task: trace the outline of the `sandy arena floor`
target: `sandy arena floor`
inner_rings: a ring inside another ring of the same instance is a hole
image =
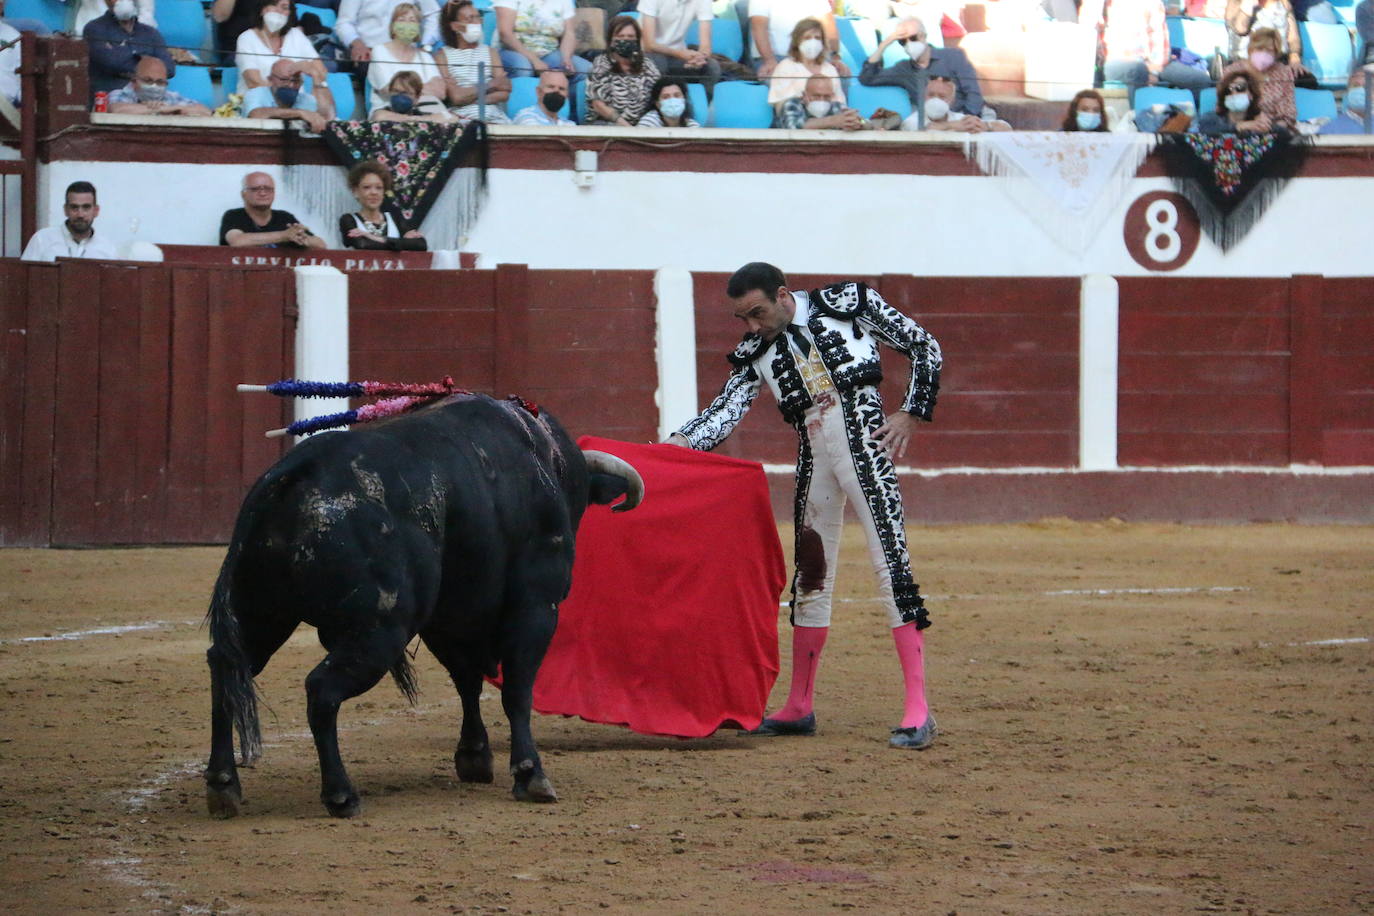
[[[460,785],[450,768],[459,704],[436,661],[420,652],[421,703],[410,709],[389,681],[343,710],[343,754],[365,797],[362,817],[338,822],[323,813],[301,681],[323,652],[303,628],[264,672],[266,758],[243,775],[247,814],[227,823],[208,818],[200,774],[208,749],[208,678],[200,620],[223,551],[203,548],[106,551],[0,551],[0,857],[0,908],[12,913],[129,912],[319,913],[824,912],[839,908],[882,913],[1348,913],[1374,910],[1374,643],[1374,528],[1197,527],[1049,522],[1033,525],[912,530],[918,575],[935,615],[928,642],[930,693],[943,737],[924,754],[889,750],[884,741],[900,710],[900,677],[855,530],[847,532],[838,612],[818,685],[819,736],[807,739],[660,740],[573,719],[536,717],[535,732],[561,803],[550,807],[514,803],[503,765],[508,733],[495,696],[488,717],[499,765],[496,786]]]

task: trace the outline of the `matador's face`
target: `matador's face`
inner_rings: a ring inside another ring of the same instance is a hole
[[[744,295],[732,298],[735,316],[745,322],[750,332],[757,333],[766,341],[771,341],[785,329],[795,315],[795,303],[789,291],[784,287],[778,289],[776,295],[770,298],[764,291],[756,289],[747,291]]]

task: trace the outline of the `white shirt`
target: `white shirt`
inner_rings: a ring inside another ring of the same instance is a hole
[[[263,80],[267,79],[272,67],[279,59],[300,60],[319,60],[318,52],[299,27],[289,30],[284,36],[280,53],[273,52],[264,42],[255,29],[250,28],[241,33],[237,39],[235,63],[239,73],[236,94],[245,95],[248,88],[244,75],[246,70],[257,70]]]
[[[769,20],[768,31],[774,57],[781,59],[786,57],[790,46],[792,33],[797,23],[806,18],[815,18],[823,22],[833,12],[829,0],[749,0],[749,18],[765,17]],[[751,54],[755,57],[761,56],[751,36]]]
[[[19,44],[13,46],[0,52],[0,95],[13,102],[18,102],[22,83],[16,71],[21,63],[21,53]],[[19,32],[7,24],[0,22],[0,44],[19,38]]]
[[[439,24],[439,8],[435,0],[340,0],[334,34],[346,49],[355,40],[361,40],[368,49],[391,40],[390,29],[392,10],[402,2],[412,2],[419,7],[422,23],[421,44],[428,48],[440,41]]]
[[[654,39],[656,44],[677,49],[685,49],[687,33],[692,21],[710,21],[713,17],[711,0],[641,0],[638,9],[642,15],[655,17]]]
[[[120,259],[114,244],[98,236],[94,229],[85,240],[75,240],[64,224],[47,227],[36,231],[20,256],[23,261],[51,262],[60,257],[96,259]]]
[[[540,105],[536,104],[520,110],[513,118],[513,124],[528,126],[576,126],[575,122],[560,116],[549,115]]]
[[[424,85],[436,78],[442,79],[442,73],[432,54],[422,49],[415,49],[415,59],[409,62],[399,61],[386,44],[382,43],[371,48],[371,55],[367,73],[367,80],[371,87],[369,111],[387,107],[391,103],[386,88],[397,73],[405,71],[416,72]]]

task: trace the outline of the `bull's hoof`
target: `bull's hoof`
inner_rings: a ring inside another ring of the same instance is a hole
[[[207,771],[205,775],[207,786],[206,794],[208,811],[212,817],[226,819],[240,815],[243,803],[241,787],[235,774],[224,772],[214,773]]]
[[[339,818],[351,818],[357,816],[361,810],[361,800],[356,792],[349,791],[322,795],[322,801],[331,816]]]
[[[493,757],[489,745],[484,744],[479,748],[458,748],[454,756],[455,768],[459,779],[464,782],[489,783],[494,782]]]
[[[557,795],[551,783],[542,771],[537,769],[533,761],[527,760],[512,768],[514,783],[512,789],[513,796],[517,801],[541,803],[552,803],[557,801]]]

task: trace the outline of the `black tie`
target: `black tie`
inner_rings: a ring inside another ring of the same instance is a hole
[[[787,331],[792,338],[797,347],[804,357],[809,357],[811,349],[811,343],[802,332],[800,326],[796,324],[788,324]]]

